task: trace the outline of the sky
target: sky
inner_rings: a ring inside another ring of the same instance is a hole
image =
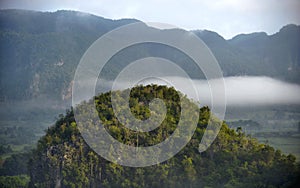
[[[43,0],[0,0],[0,9],[12,8],[36,10],[40,11],[75,10],[90,13],[107,18],[113,19],[128,18],[134,18],[146,22],[158,22],[170,24],[188,30],[205,29],[215,31],[227,39],[229,39],[238,34],[245,33],[259,32],[263,31],[272,34],[278,32],[281,27],[288,24],[295,24],[300,25],[300,0],[90,0],[86,1],[76,0],[53,0],[49,1]]]

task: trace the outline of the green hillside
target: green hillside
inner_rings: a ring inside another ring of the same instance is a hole
[[[221,130],[213,144],[208,150],[200,154],[198,150],[198,145],[206,128],[210,114],[209,108],[205,107],[199,109],[199,118],[196,130],[188,145],[172,158],[160,164],[141,168],[124,167],[108,161],[98,155],[86,144],[77,128],[72,108],[65,115],[61,115],[55,125],[47,130],[45,135],[39,141],[29,160],[28,171],[30,178],[29,187],[53,187],[57,186],[66,187],[296,187],[300,171],[293,155],[284,155],[279,151],[265,144],[261,144],[255,139],[245,135],[241,129],[233,130],[223,123]],[[150,85],[137,87],[131,90],[130,107],[131,111],[137,118],[142,119],[149,117],[149,111],[148,107],[149,101],[156,97],[163,99],[166,105],[167,111],[166,118],[160,126],[152,131],[145,133],[139,133],[129,130],[119,123],[113,113],[110,100],[111,92],[102,94],[87,102],[80,105],[78,109],[85,111],[95,104],[100,118],[107,131],[116,139],[123,144],[145,146],[154,145],[166,139],[173,132],[180,117],[181,108],[179,104],[181,94],[170,88],[163,86]],[[116,91],[116,95],[122,98],[123,91]],[[88,118],[88,122],[96,121]],[[190,101],[190,106],[196,105]],[[188,100],[184,97],[180,100]]]

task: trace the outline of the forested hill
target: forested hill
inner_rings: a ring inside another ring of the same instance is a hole
[[[73,76],[78,63],[82,55],[93,42],[99,37],[105,33],[119,26],[139,21],[132,19],[112,20],[84,13],[73,11],[41,12],[22,10],[0,10],[0,101],[10,101],[43,98],[59,100],[69,100],[71,96],[71,89]],[[300,83],[300,50],[300,26],[292,25],[286,25],[279,32],[269,36],[265,33],[241,34],[230,40],[226,40],[216,33],[211,31],[194,31],[210,48],[219,62],[225,76],[246,75],[262,75],[269,76],[293,82]],[[173,54],[155,46],[147,46],[149,47],[141,51],[142,55],[154,55],[150,52],[165,54],[171,58]],[[194,78],[203,78],[203,76],[194,73],[193,66],[188,70]],[[120,63],[115,63],[109,73],[114,73],[120,68]],[[184,58],[177,58],[180,64],[189,65]],[[124,57],[124,59],[130,59],[130,57]]]
[[[60,117],[54,126],[49,128],[46,133],[39,141],[36,149],[30,156],[28,173],[31,179],[29,185],[33,187],[94,187],[176,187],[252,187],[296,187],[299,180],[299,169],[295,162],[295,157],[291,155],[286,156],[268,145],[259,143],[255,139],[245,135],[241,129],[233,130],[223,123],[221,130],[213,144],[208,150],[200,154],[198,150],[198,145],[206,128],[210,115],[210,111],[207,107],[199,108],[199,118],[196,130],[188,145],[172,158],[163,163],[147,167],[139,168],[124,167],[108,161],[96,154],[86,143],[81,136],[74,118],[73,110],[67,111],[66,115]],[[180,99],[181,94],[176,92],[173,88],[162,86],[150,85],[137,87],[131,90],[130,107],[131,111],[137,118],[142,119],[148,118],[150,114],[148,107],[149,101],[156,97],[163,99],[167,109],[167,114],[162,124],[151,132],[139,133],[130,130],[121,125],[113,114],[110,100],[111,92],[99,95],[92,100],[79,106],[83,113],[87,113],[88,107],[96,105],[101,120],[107,131],[118,141],[128,145],[148,146],[157,144],[169,137],[176,128],[180,115],[180,100],[187,100],[191,107],[196,105],[184,97]],[[115,92],[118,97],[122,98],[124,90]],[[94,122],[94,119],[87,119],[88,122]],[[114,146],[109,147],[114,151]]]

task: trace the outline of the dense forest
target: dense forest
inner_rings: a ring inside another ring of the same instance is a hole
[[[144,133],[130,130],[122,125],[115,116],[112,109],[111,98],[112,93],[121,98],[126,91],[115,91],[101,94],[73,109],[67,110],[66,115],[60,115],[54,125],[46,130],[46,135],[39,140],[36,149],[26,154],[14,155],[3,162],[1,170],[0,187],[121,187],[271,187],[297,187],[300,173],[299,165],[293,155],[285,155],[268,145],[260,143],[255,139],[245,134],[241,128],[230,129],[224,121],[218,136],[208,150],[202,153],[198,151],[199,144],[204,133],[211,115],[209,107],[203,107],[199,109],[199,118],[195,132],[188,144],[177,154],[165,162],[152,166],[136,168],[119,165],[106,160],[93,151],[85,141],[78,129],[74,116],[74,110],[88,110],[90,106],[95,106],[102,124],[109,133],[121,143],[134,146],[147,146],[159,143],[169,137],[174,131],[179,120],[181,110],[180,101],[184,100],[189,101],[190,106],[197,105],[171,87],[152,85],[146,86],[137,86],[130,91],[130,109],[136,118],[143,120],[150,117],[149,102],[156,97],[164,101],[166,108],[166,117],[160,126],[149,132]]]

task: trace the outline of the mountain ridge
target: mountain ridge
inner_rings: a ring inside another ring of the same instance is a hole
[[[0,85],[0,97],[1,101],[22,100],[28,100],[42,97],[58,99],[64,101],[70,99],[70,89],[75,71],[82,55],[93,42],[106,32],[123,25],[140,21],[133,19],[127,19],[113,20],[78,11],[62,10],[54,12],[43,12],[26,10],[10,9],[0,10],[0,76],[1,80]],[[300,26],[290,24],[284,27],[276,33],[272,35],[266,35],[263,33],[241,34],[229,40],[225,40],[222,36],[215,32],[206,30],[202,31],[197,30],[193,32],[205,42],[217,59],[223,72],[224,76],[238,76],[242,75],[255,76],[267,76],[290,82],[300,83]],[[194,69],[190,66],[189,70],[194,78],[206,78],[195,74]],[[150,47],[148,51],[154,49]],[[170,52],[168,56],[173,56]],[[183,64],[187,62],[180,62]]]

